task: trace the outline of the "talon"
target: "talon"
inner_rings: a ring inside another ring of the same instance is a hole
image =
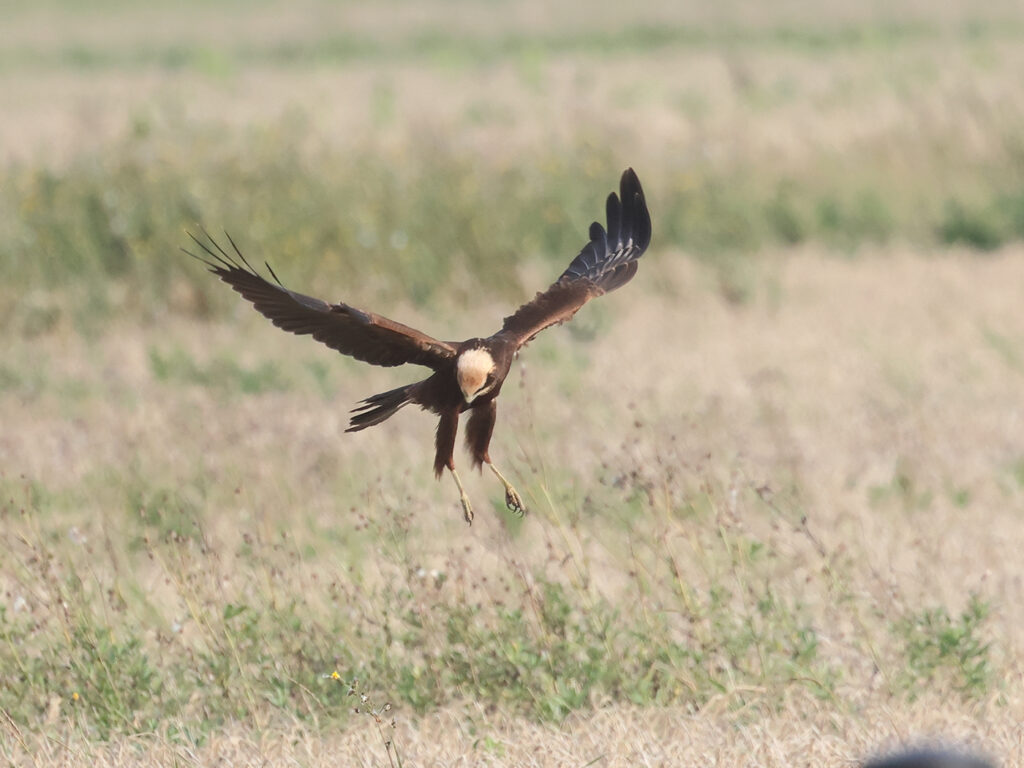
[[[463,508],[464,518],[467,524],[472,525],[474,515],[469,498],[456,471],[453,467],[449,467],[452,476],[458,488],[460,495],[460,502]]]
[[[523,517],[526,513],[526,509],[521,497],[509,482],[494,465],[488,459],[488,465],[492,471],[504,486],[506,493],[505,500],[507,508],[519,517]]]
[[[517,491],[509,485],[506,490],[506,505],[509,510],[513,512],[516,516],[521,518],[525,516],[526,510],[525,506]]]

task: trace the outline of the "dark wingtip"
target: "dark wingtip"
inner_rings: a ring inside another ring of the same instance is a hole
[[[206,256],[197,254],[183,247],[182,251],[203,263],[215,274],[223,278],[234,270],[248,271],[252,275],[259,277],[259,272],[249,262],[229,233],[225,229],[224,234],[234,252],[234,255],[225,250],[210,234],[203,225],[198,227],[205,240],[198,237],[192,232],[186,229],[186,234],[201,250]],[[267,263],[267,267],[274,279],[283,288],[281,281]]]
[[[188,237],[207,255],[205,257],[191,251],[184,247],[180,247],[183,252],[199,261],[208,267],[211,272],[218,274],[225,269],[231,268],[233,265],[230,260],[217,253],[190,231],[186,230]],[[200,229],[219,252],[221,250],[208,234],[204,228],[200,226]]]
[[[629,211],[628,215],[632,224],[634,241],[641,249],[646,249],[649,245],[652,232],[652,224],[643,189],[637,175],[631,166],[623,172],[620,183],[620,190],[624,207]]]
[[[617,194],[613,192],[608,195],[606,203],[607,238],[608,242],[613,243],[615,247],[620,247],[622,242],[622,224],[623,212],[621,203]]]
[[[623,172],[620,181],[620,189],[623,201],[631,199],[634,194],[638,194],[643,195],[642,187],[636,173],[632,167],[627,167]]]
[[[619,269],[623,264],[634,261],[641,256],[649,244],[651,233],[651,221],[640,182],[634,170],[630,166],[622,174],[620,182],[620,194],[610,193],[606,201],[607,228],[602,228],[598,221],[591,225],[588,242],[559,278],[558,282],[569,280],[587,279],[607,291],[626,283],[635,272],[635,268]]]
[[[274,279],[281,288],[285,287],[271,266],[269,262],[265,261],[265,265],[273,279]]]

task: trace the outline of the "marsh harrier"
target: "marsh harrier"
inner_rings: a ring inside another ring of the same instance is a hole
[[[472,506],[454,466],[454,449],[460,413],[470,411],[465,437],[474,467],[486,464],[505,487],[507,507],[520,515],[526,511],[521,497],[490,459],[489,446],[496,419],[496,401],[516,353],[545,328],[568,321],[588,301],[622,286],[633,277],[651,236],[651,221],[639,180],[631,168],[622,173],[619,196],[612,192],[606,200],[606,228],[596,221],[590,227],[588,242],[553,285],[504,319],[501,329],[491,336],[456,342],[441,341],[403,324],[341,302],[330,303],[286,289],[267,263],[272,282],[264,278],[252,267],[229,236],[232,255],[207,235],[205,241],[189,234],[205,255],[185,251],[200,260],[277,326],[294,334],[307,335],[341,353],[378,366],[396,366],[409,363],[428,367],[434,372],[423,380],[366,398],[353,410],[348,431],[358,431],[383,422],[406,404],[413,403],[440,416],[436,434],[434,471],[438,479],[447,467],[456,483],[466,522],[473,522]]]

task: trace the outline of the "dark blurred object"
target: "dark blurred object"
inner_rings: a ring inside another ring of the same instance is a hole
[[[885,757],[877,758],[865,763],[864,768],[994,768],[993,764],[986,759],[961,753],[939,750],[915,750]]]

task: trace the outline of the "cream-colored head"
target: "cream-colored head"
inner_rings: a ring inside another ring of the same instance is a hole
[[[484,349],[468,349],[460,354],[457,361],[456,370],[457,381],[465,399],[466,403],[471,403],[476,397],[489,391],[494,385],[492,374],[495,369],[495,363],[489,352]]]

